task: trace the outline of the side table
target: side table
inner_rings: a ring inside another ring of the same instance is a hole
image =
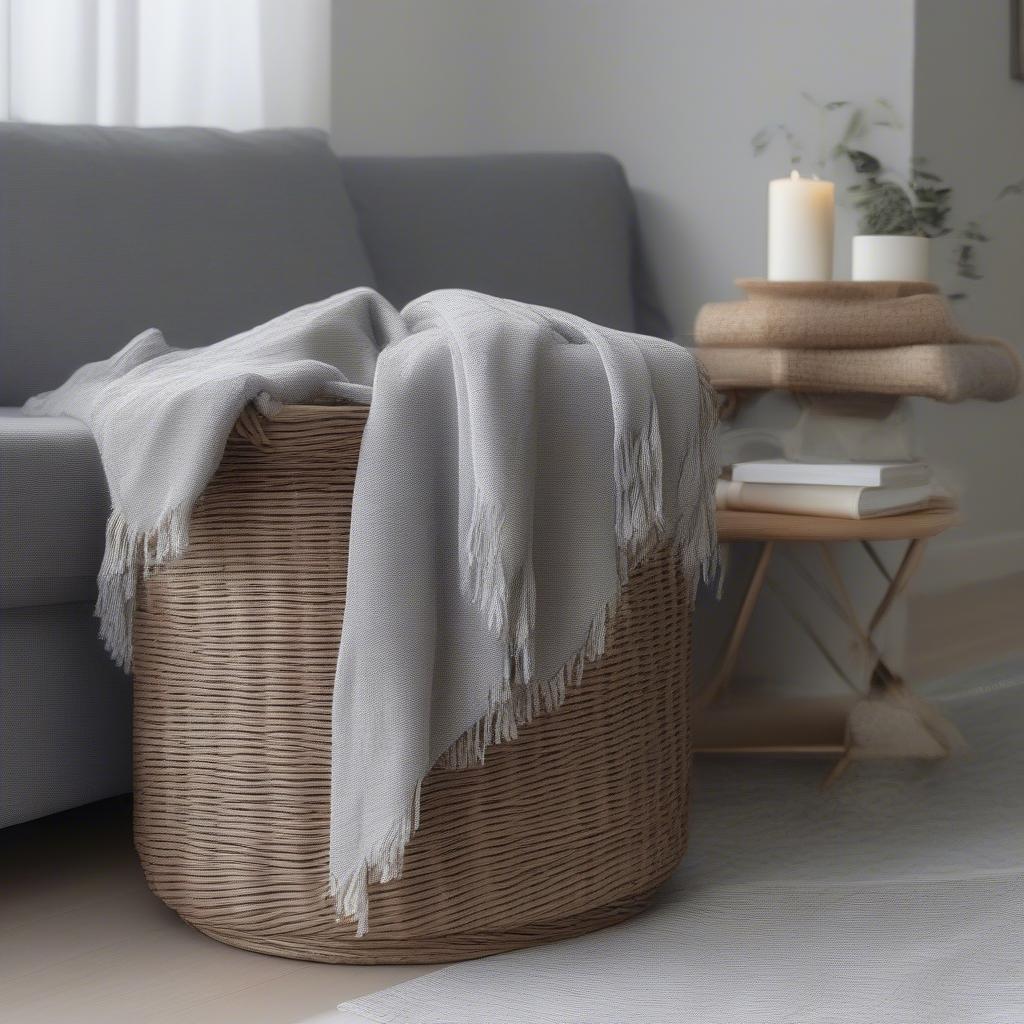
[[[844,767],[849,753],[848,740],[834,733],[823,741],[804,738],[776,743],[722,743],[715,738],[713,729],[701,728],[701,719],[708,720],[710,710],[727,690],[733,678],[740,650],[777,544],[797,542],[817,546],[835,604],[871,663],[870,690],[894,693],[905,691],[904,682],[885,660],[875,643],[874,635],[920,565],[928,540],[956,524],[959,515],[951,505],[943,504],[916,512],[859,520],[827,517],[724,510],[717,512],[718,536],[722,543],[745,541],[760,543],[760,549],[736,617],[711,680],[698,700],[697,751],[716,752],[839,754]],[[867,621],[861,621],[830,546],[833,542],[860,542],[887,584],[884,593]],[[907,541],[907,546],[895,573],[890,573],[873,545],[881,541]]]

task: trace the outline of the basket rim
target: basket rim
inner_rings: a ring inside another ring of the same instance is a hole
[[[269,422],[291,422],[301,420],[342,418],[349,419],[367,415],[370,407],[368,403],[346,402],[327,404],[300,403],[283,405],[274,415],[262,417]]]

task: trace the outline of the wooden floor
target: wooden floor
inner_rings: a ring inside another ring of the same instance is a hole
[[[310,964],[244,952],[210,940],[181,921],[149,892],[132,849],[128,798],[107,801],[0,832],[0,1023],[7,1024],[139,1024],[295,1024],[319,1018],[330,1020],[338,1002],[395,984],[429,970],[415,967],[375,968]]]
[[[906,676],[913,681],[937,678],[1024,652],[1024,574],[1018,573],[938,593],[912,594],[908,602]]]

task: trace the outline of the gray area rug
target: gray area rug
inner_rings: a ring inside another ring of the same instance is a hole
[[[971,755],[942,765],[858,763],[833,788],[821,793],[822,762],[708,759],[697,763],[690,852],[652,910],[634,921],[587,937],[449,967],[342,1006],[337,1021],[386,1024],[678,1024],[1021,1024],[1024,1015],[1024,663],[1016,663],[931,685],[923,692],[956,722],[972,747]]]

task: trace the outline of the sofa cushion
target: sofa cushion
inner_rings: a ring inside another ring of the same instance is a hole
[[[609,156],[547,154],[432,158],[342,158],[346,182],[382,293],[399,307],[420,294],[437,288],[460,287],[567,310],[601,324],[620,329],[633,329],[634,215],[632,196],[619,163]]]
[[[302,130],[237,133],[201,128],[138,129],[2,123],[0,127],[0,405],[19,404],[30,395],[56,386],[82,363],[108,356],[148,326],[160,327],[171,344],[189,347],[220,340],[294,307],[358,285],[375,284],[345,190],[342,170],[321,132]]]
[[[128,791],[131,787],[131,689],[129,679],[104,653],[90,603],[7,610],[0,618],[0,776],[0,828]]]
[[[102,558],[109,498],[97,448],[85,424],[67,417],[27,417],[18,409],[0,408],[0,608],[94,600],[96,575]]]

